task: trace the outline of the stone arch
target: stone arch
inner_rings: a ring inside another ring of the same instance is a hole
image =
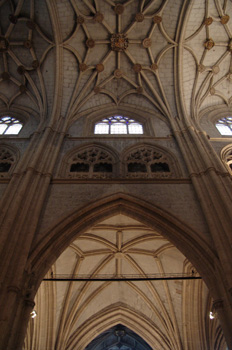
[[[27,270],[31,272],[34,286],[36,291],[42,279],[48,270],[61,254],[79,234],[84,232],[95,224],[114,215],[121,213],[135,219],[157,231],[171,242],[188,258],[204,279],[209,288],[221,288],[214,285],[214,280],[216,272],[214,266],[215,255],[211,248],[197,233],[170,214],[160,208],[133,196],[122,193],[118,193],[94,202],[71,214],[52,228],[45,234],[43,239],[39,242],[31,253],[28,260]],[[217,298],[217,294],[215,293],[214,297]]]
[[[90,113],[79,113],[75,117],[71,125],[67,126],[70,128],[74,125],[75,122],[81,118],[85,118],[84,126],[84,130],[83,134],[86,136],[93,135],[94,128],[94,124],[99,120],[105,117],[113,115],[123,115],[134,119],[143,124],[144,134],[152,136],[157,136],[157,133],[155,129],[154,123],[154,117],[161,122],[163,127],[167,128],[167,134],[171,133],[170,125],[166,118],[162,114],[157,111],[153,111],[146,108],[142,108],[138,106],[134,107],[134,105],[126,104],[122,106],[119,105],[117,106],[110,104],[106,104],[106,105],[94,108],[94,111]]]
[[[85,349],[88,344],[95,338],[100,334],[106,330],[120,323],[121,324],[127,327],[136,333],[150,345],[154,349],[161,347],[165,350],[170,349],[170,345],[164,335],[158,329],[155,324],[143,315],[141,315],[136,311],[126,305],[122,303],[118,303],[113,305],[108,309],[104,309],[99,313],[90,319],[85,322],[76,332],[73,337],[69,342],[67,349],[76,347],[74,348],[78,350]]]

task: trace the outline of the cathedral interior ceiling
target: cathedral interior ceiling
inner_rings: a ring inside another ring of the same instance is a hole
[[[231,62],[232,43],[229,14],[232,10],[232,1],[213,0],[177,1],[160,0],[128,1],[97,0],[45,1],[0,1],[1,30],[0,37],[0,97],[1,109],[29,111],[43,119],[65,117],[68,124],[72,123],[81,112],[107,106],[129,106],[156,111],[168,119],[180,114],[180,104],[191,118],[197,118],[201,109],[220,104],[230,105],[232,73]]]

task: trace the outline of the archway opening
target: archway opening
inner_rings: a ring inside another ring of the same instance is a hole
[[[83,350],[97,337],[104,332],[119,324],[123,324],[147,342],[151,348],[159,350],[184,348],[187,343],[191,343],[192,348],[211,347],[220,350],[224,348],[224,340],[217,318],[210,319],[209,315],[212,311],[212,302],[207,288],[201,279],[182,280],[181,278],[172,280],[146,280],[146,277],[153,275],[162,276],[199,276],[197,270],[186,258],[168,239],[152,228],[131,217],[121,213],[117,213],[95,224],[84,232],[78,235],[59,257],[45,276],[51,280],[43,281],[36,296],[36,308],[37,317],[31,319],[25,344],[25,350],[34,349],[41,350],[47,348],[59,350]],[[135,281],[130,278],[139,276],[142,280]],[[56,281],[57,277],[63,277],[63,281]],[[128,280],[115,280],[126,276]],[[76,281],[77,276],[85,279]],[[102,279],[95,280],[99,277],[106,277]]]
[[[136,349],[143,350],[152,350],[148,343],[143,340],[139,335],[131,330],[127,327],[121,324],[119,324],[103,332],[90,342],[84,350],[132,350]]]

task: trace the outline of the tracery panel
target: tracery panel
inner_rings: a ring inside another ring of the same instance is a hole
[[[115,158],[113,154],[107,150],[100,146],[93,145],[91,146],[87,146],[86,148],[82,148],[74,152],[68,157],[65,168],[66,168],[65,172],[64,172],[66,176],[73,178],[85,179],[90,178],[97,179],[112,178],[115,174]]]
[[[0,176],[1,178],[9,176],[10,172],[11,172],[13,167],[16,162],[16,155],[11,149],[6,146],[0,146]]]
[[[132,149],[125,154],[124,159],[124,169],[125,177],[130,178],[170,178],[177,177],[177,170],[170,156],[166,152],[151,145],[139,145],[141,146]]]

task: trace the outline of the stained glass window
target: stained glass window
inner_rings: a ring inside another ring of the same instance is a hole
[[[95,124],[94,134],[112,134],[116,135],[131,134],[143,134],[143,125],[139,123],[133,119],[124,116],[116,115],[117,116],[113,116],[105,118]]]
[[[6,135],[8,134],[15,135],[19,133],[23,125],[19,120],[13,117],[9,116],[4,116],[0,118],[0,135]]]

